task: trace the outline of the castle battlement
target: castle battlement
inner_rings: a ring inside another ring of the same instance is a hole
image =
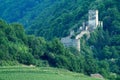
[[[63,43],[65,47],[75,47],[79,52],[80,50],[80,41],[81,37],[85,34],[87,34],[87,40],[90,36],[90,32],[94,31],[97,27],[103,27],[103,22],[101,21],[99,21],[98,12],[98,10],[89,10],[88,15],[88,21],[82,23],[82,27],[81,25],[79,29],[76,33],[79,32],[76,36],[75,34],[74,30],[71,31],[69,36],[62,38],[61,39],[62,44]],[[73,39],[72,36],[75,36]]]

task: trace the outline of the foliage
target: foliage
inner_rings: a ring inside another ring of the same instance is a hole
[[[69,34],[69,30],[74,29],[72,28],[77,28],[81,25],[83,21],[88,20],[87,18],[87,14],[89,9],[98,9],[100,13],[99,19],[103,21],[105,23],[103,28],[105,29],[103,30],[108,30],[111,36],[113,34],[119,33],[119,29],[120,23],[119,25],[120,19],[120,15],[119,0],[84,0],[86,1],[78,0],[56,0],[30,0],[28,1],[22,0],[18,2],[17,2],[14,0],[8,1],[10,0],[1,0],[0,7],[1,8],[0,12],[1,12],[0,14],[2,18],[10,22],[18,21],[19,22],[23,24],[26,28],[26,32],[29,34],[34,34],[37,36],[42,36],[47,39],[51,39],[54,37],[61,37],[65,36]],[[18,6],[18,5],[22,5],[23,6]],[[12,16],[10,15],[14,15],[14,17]],[[10,7],[7,7],[8,6]]]
[[[49,66],[63,68],[67,69],[72,71],[81,72],[84,70],[82,66],[84,64],[81,60],[83,59],[81,55],[81,57],[77,57],[80,56],[80,53],[75,50],[74,51],[76,52],[71,51],[63,46],[63,44],[58,40],[60,39],[55,38],[51,41],[47,41],[43,38],[39,37],[36,37],[32,35],[26,35],[23,28],[21,24],[15,23],[9,24],[2,20],[0,20],[0,28],[1,34],[0,32],[1,37],[0,52],[0,57],[1,65],[5,64],[6,66],[7,62],[8,64],[12,64],[8,62],[7,61],[13,62],[13,64],[15,60],[21,64],[30,65],[32,64],[38,66]]]
[[[50,66],[64,68],[71,70],[71,71],[82,72],[89,75],[92,73],[100,73],[106,77],[112,72],[113,73],[120,74],[119,68],[120,66],[119,61],[120,63],[120,9],[119,0],[73,0],[31,0],[27,1],[23,0],[18,1],[12,0],[0,0],[0,16],[10,22],[12,22],[17,21],[23,23],[25,27],[28,34],[34,34],[37,36],[41,36],[41,37],[37,37],[30,35],[26,35],[23,28],[21,24],[15,23],[9,24],[2,20],[0,20],[0,60],[6,61],[10,60],[12,61],[14,60],[19,62],[20,63],[29,65],[32,64],[39,66],[43,65],[44,66]],[[89,9],[98,9],[100,13],[99,19],[104,22],[103,23],[103,28],[99,28],[97,29],[93,32],[91,32],[90,36],[91,36],[89,40],[85,40],[85,38],[84,37],[81,41],[81,51],[80,53],[73,49],[68,49],[63,46],[58,39],[54,37],[60,38],[68,35],[71,29],[73,29],[77,30],[82,23],[84,21],[88,20],[87,18],[87,14]],[[44,39],[51,40],[53,41],[47,41]],[[18,5],[22,5],[23,6],[18,6]],[[118,78],[119,80],[119,75]]]
[[[20,64],[16,61],[12,61],[0,60],[0,66],[13,66],[18,65]]]

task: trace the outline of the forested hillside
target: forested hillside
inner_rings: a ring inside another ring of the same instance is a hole
[[[9,23],[4,22],[6,21],[0,20],[0,65],[4,65],[17,63],[28,64],[26,65],[33,64],[39,66],[50,66],[64,68],[68,69],[72,71],[81,72],[89,75],[92,73],[99,73],[108,78],[112,80],[116,77],[112,74],[115,74],[120,75],[120,4],[120,0],[22,0],[18,1],[14,0],[0,0],[0,17],[5,20],[9,22]],[[68,49],[63,46],[60,42],[58,38],[57,40],[55,37],[60,38],[68,35],[71,29],[78,29],[82,22],[88,20],[88,14],[87,14],[89,9],[95,9],[99,10],[99,20],[103,21],[103,28],[99,28],[90,34],[91,35],[90,39],[86,41],[84,36],[81,40],[81,52],[77,52],[76,50],[72,48]],[[24,29],[21,24],[11,23],[12,22],[18,22],[24,25]],[[35,36],[27,35],[28,34],[31,34],[36,35]],[[118,79],[116,78],[116,80],[120,80]],[[40,37],[34,37],[38,36]]]
[[[70,71],[81,72],[89,75],[93,73],[100,72],[104,74],[100,69],[99,71],[99,63],[105,65],[107,65],[101,62],[97,62],[89,52],[85,52],[85,54],[81,54],[76,50],[74,48],[68,49],[63,46],[57,38],[56,40],[56,38],[51,41],[46,41],[44,38],[27,35],[26,35],[24,31],[23,26],[17,23],[15,23],[9,24],[2,20],[0,20],[0,66],[7,66],[23,64],[27,65],[31,65],[31,64],[36,66],[45,67],[49,66],[54,67],[62,68],[70,70]],[[105,73],[110,71],[108,71],[107,72],[106,67],[103,67],[103,70],[105,70]]]
[[[115,33],[111,31],[113,30],[119,30],[117,26],[119,26],[119,17],[120,11],[119,0],[84,0],[86,1],[78,0],[41,0],[32,0],[24,1],[26,0],[21,0],[17,2],[14,0],[0,0],[0,15],[1,17],[9,22],[16,22],[16,21],[20,22],[26,26],[24,27],[29,27],[25,30],[30,34],[34,34],[38,36],[42,36],[46,38],[46,39],[50,39],[54,37],[58,37],[65,36],[69,34],[69,30],[74,27],[75,28],[79,27],[81,24],[81,22],[87,20],[87,14],[89,9],[98,9],[99,11],[100,16],[100,20],[103,20],[105,24],[104,25],[104,29],[107,30],[105,29],[109,30],[109,32],[113,34]],[[120,31],[116,31],[118,32]]]

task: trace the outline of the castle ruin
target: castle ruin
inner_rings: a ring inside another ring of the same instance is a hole
[[[76,36],[74,30],[71,31],[69,36],[61,38],[61,41],[65,47],[75,47],[79,52],[80,50],[80,40],[82,36],[86,34],[87,35],[87,39],[89,39],[90,35],[90,32],[94,31],[97,27],[103,27],[103,22],[101,21],[99,21],[98,17],[99,19],[98,14],[98,10],[89,10],[88,15],[88,21],[84,22],[83,23],[82,25],[76,33],[78,33]],[[74,35],[74,39],[73,37]]]

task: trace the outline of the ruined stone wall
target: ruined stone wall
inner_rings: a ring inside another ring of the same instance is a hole
[[[98,10],[89,10],[88,15],[88,21],[87,22],[83,22],[82,27],[80,27],[80,28],[76,33],[78,33],[73,40],[73,38],[71,38],[74,34],[75,32],[73,31],[71,31],[70,35],[61,39],[61,41],[64,45],[66,47],[75,47],[79,52],[80,50],[80,40],[83,36],[83,35],[87,34],[87,38],[88,40],[90,36],[90,32],[94,31],[97,27],[103,27],[103,22],[98,20]]]

